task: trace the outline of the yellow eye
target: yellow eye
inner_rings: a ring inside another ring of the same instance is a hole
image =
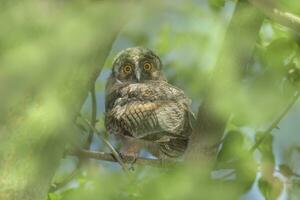
[[[132,66],[130,65],[125,65],[123,68],[124,73],[127,74],[131,73],[132,69]]]
[[[148,62],[144,63],[144,70],[147,71],[151,71],[152,69],[152,64]]]

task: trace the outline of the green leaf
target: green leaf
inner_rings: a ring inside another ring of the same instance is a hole
[[[261,132],[257,132],[256,135],[255,139],[256,141],[257,142],[261,140],[262,137],[263,139],[263,140],[259,146],[258,145],[258,149],[262,155],[262,160],[266,161],[270,161],[270,162],[274,163],[275,159],[273,152],[273,135],[272,135],[269,133]]]
[[[279,164],[279,169],[281,174],[287,177],[290,177],[294,175],[294,173],[292,169],[287,165],[285,164],[281,164],[280,166]]]
[[[261,177],[258,182],[258,186],[260,190],[260,191],[265,198],[267,200],[274,200],[278,199],[278,198],[281,193],[283,189],[283,184],[281,180],[277,177],[272,177],[268,178],[270,179],[269,181],[267,180],[263,177]]]
[[[59,194],[53,193],[48,193],[48,197],[47,200],[61,200],[61,196]]]
[[[287,69],[288,67],[287,73],[287,77],[290,82],[294,84],[299,82],[300,80],[300,70],[298,66],[297,67],[296,63],[292,62],[288,64]]]
[[[226,135],[223,142],[222,147],[222,148],[218,154],[217,157],[218,162],[226,162],[231,160],[235,160],[239,158],[240,156],[239,154],[245,150],[242,150],[243,146],[243,141],[244,139],[242,134],[238,131],[229,131]]]
[[[294,41],[289,38],[280,38],[271,42],[266,48],[265,54],[265,58],[269,67],[273,69],[279,70],[279,72],[285,69],[284,66],[287,61],[294,52],[296,47],[296,45],[295,41]]]
[[[225,5],[225,0],[210,0],[208,1],[210,6],[211,6],[211,8],[218,11],[219,10]]]
[[[222,145],[222,149],[220,151],[217,156],[217,168],[231,168],[235,169],[236,178],[234,181],[237,185],[242,191],[246,191],[251,188],[255,180],[256,176],[257,166],[252,154],[244,147],[244,137],[240,131],[232,130],[227,133]]]

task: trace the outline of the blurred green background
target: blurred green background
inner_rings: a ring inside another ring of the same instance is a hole
[[[238,1],[228,0],[195,0],[113,1],[82,1],[46,0],[10,1],[2,0],[0,4],[0,114],[0,151],[4,153],[14,140],[8,133],[13,126],[24,118],[12,118],[22,112],[26,112],[25,119],[34,125],[24,125],[27,132],[36,127],[33,120],[42,118],[49,124],[63,123],[67,116],[63,110],[69,104],[67,87],[69,83],[63,80],[70,75],[68,70],[74,66],[80,68],[79,74],[85,75],[85,67],[91,65],[104,65],[101,72],[95,83],[97,102],[97,119],[96,128],[104,132],[103,118],[104,114],[104,89],[106,80],[109,75],[114,56],[122,49],[134,46],[143,46],[154,50],[161,58],[164,65],[163,70],[171,83],[183,89],[192,100],[192,108],[196,114],[203,100],[204,95],[211,92],[215,111],[219,116],[224,117],[230,112],[230,118],[227,123],[223,143],[220,147],[215,166],[209,178],[199,166],[191,164],[177,166],[170,169],[163,169],[147,166],[134,166],[135,170],[128,176],[121,169],[118,163],[95,160],[87,160],[78,168],[78,158],[66,155],[61,159],[51,184],[59,183],[75,171],[75,175],[62,187],[50,191],[45,199],[54,200],[99,199],[241,199],[245,200],[278,199],[299,199],[300,193],[300,140],[300,106],[299,102],[294,105],[279,124],[256,150],[250,154],[250,150],[262,133],[286,107],[300,83],[300,35],[269,19],[265,18],[258,34],[253,54],[246,66],[226,72],[221,76],[213,78],[216,68],[223,68],[218,61],[230,23]],[[84,146],[89,131],[77,128],[73,131],[65,134],[62,144],[67,149],[73,146]],[[292,0],[280,0],[281,8],[300,16],[300,2]],[[91,150],[110,152],[95,134],[91,144]],[[89,119],[92,111],[90,94],[81,108],[82,115]],[[15,136],[25,143],[32,138],[40,137],[38,133],[34,133],[28,138],[22,134]],[[112,48],[107,44],[107,53],[98,46],[104,41],[112,40]],[[231,91],[223,90],[222,84],[231,81]],[[105,135],[117,148],[120,144],[111,136]],[[41,113],[36,107],[40,102],[45,110]],[[149,153],[143,152],[142,156],[149,157]],[[37,162],[38,157],[28,162]],[[238,36],[234,42],[242,41]],[[21,146],[16,151],[23,151]],[[42,152],[47,157],[48,151]],[[36,187],[33,183],[30,187]]]

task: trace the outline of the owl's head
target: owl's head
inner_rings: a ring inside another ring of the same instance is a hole
[[[116,57],[113,63],[112,74],[113,77],[122,82],[124,81],[137,82],[142,82],[146,80],[165,80],[164,76],[162,72],[162,64],[160,58],[152,51],[146,48],[140,47],[131,47],[133,48],[128,48],[120,52]]]

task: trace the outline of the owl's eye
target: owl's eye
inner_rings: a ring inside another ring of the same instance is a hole
[[[147,62],[145,63],[144,64],[144,70],[147,71],[151,71],[152,67],[153,67],[151,63]]]
[[[130,65],[125,65],[123,68],[124,73],[126,74],[130,74],[132,71],[132,66]]]

